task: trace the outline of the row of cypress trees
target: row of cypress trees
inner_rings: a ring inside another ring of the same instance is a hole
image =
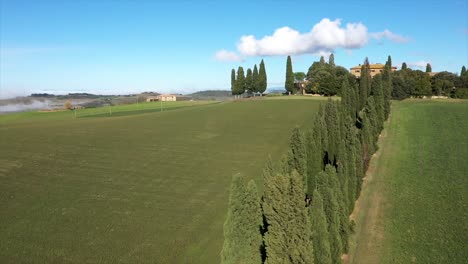
[[[225,240],[221,254],[221,263],[265,263],[269,264],[284,263],[341,263],[341,256],[349,251],[349,238],[352,228],[349,218],[361,190],[362,180],[372,155],[377,149],[377,139],[390,112],[391,76],[391,58],[389,57],[383,74],[371,78],[367,57],[362,67],[359,81],[351,85],[346,77],[341,84],[342,96],[341,101],[328,100],[327,104],[322,105],[314,122],[305,129],[295,128],[292,133],[289,151],[276,166],[269,159],[263,173],[264,191],[260,199],[253,179],[248,184],[243,176],[235,176],[232,182],[228,213],[224,228]]]
[[[239,66],[237,72],[232,68],[231,75],[231,92],[235,97],[239,97],[246,92],[254,94],[258,93],[263,94],[267,87],[267,76],[265,66],[263,59],[262,59],[259,65],[259,69],[257,69],[257,65],[255,63],[253,70],[249,68],[245,75],[243,67]]]

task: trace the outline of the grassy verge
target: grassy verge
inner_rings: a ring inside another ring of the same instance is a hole
[[[374,160],[368,175],[369,181],[364,188],[354,216],[357,223],[357,233],[354,239],[349,263],[464,263],[468,257],[468,247],[466,243],[468,236],[468,166],[466,162],[468,155],[468,123],[466,117],[468,113],[468,101],[430,101],[412,100],[393,103],[392,115],[384,133],[384,138],[381,142],[381,149]]]

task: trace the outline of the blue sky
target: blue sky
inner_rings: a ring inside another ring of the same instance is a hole
[[[465,0],[443,1],[356,1],[269,1],[178,1],[120,0],[38,1],[0,0],[0,98],[43,92],[57,93],[86,92],[102,94],[120,94],[147,91],[187,93],[200,90],[230,88],[230,70],[239,66],[248,68],[265,59],[269,87],[282,87],[284,83],[286,54],[292,54],[294,71],[305,71],[319,56],[335,52],[335,63],[349,68],[362,62],[366,56],[374,63],[383,61],[391,54],[394,65],[399,67],[404,60],[414,69],[422,69],[417,66],[430,62],[434,71],[449,71],[459,73],[462,65],[468,65],[468,4]]]

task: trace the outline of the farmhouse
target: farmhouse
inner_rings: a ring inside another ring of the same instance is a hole
[[[371,77],[374,77],[376,74],[381,73],[382,73],[386,65],[379,63],[376,64],[370,64],[370,73]],[[351,68],[351,74],[359,78],[361,73],[360,74],[362,65],[360,63],[359,65]],[[391,70],[394,71],[396,71],[397,67],[392,66]]]
[[[168,94],[163,94],[158,96],[160,101],[175,101],[177,100],[177,96],[176,95]]]
[[[146,101],[148,102],[157,101],[177,101],[177,97],[176,95],[168,94],[160,94],[162,95],[154,96],[147,97]]]

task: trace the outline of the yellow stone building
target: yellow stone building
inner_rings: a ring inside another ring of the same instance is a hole
[[[369,64],[370,72],[371,77],[374,77],[376,74],[381,73],[382,73],[386,65],[379,63],[376,64]],[[353,67],[350,69],[352,74],[357,77],[359,78],[361,74],[361,69],[362,65],[360,64],[357,66]],[[394,71],[396,71],[397,67],[392,66],[391,70]]]

